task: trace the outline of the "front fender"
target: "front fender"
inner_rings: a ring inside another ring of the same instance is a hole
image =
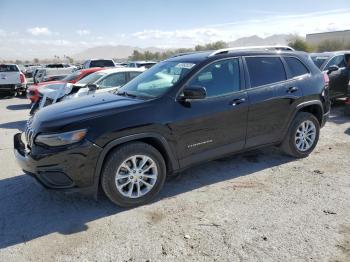
[[[141,133],[137,134],[134,134],[116,139],[110,142],[104,146],[102,151],[99,156],[96,166],[94,177],[94,184],[97,188],[98,186],[104,161],[106,157],[111,150],[119,145],[129,142],[135,141],[148,138],[152,138],[157,140],[162,145],[164,149],[171,166],[170,167],[170,171],[173,171],[179,169],[179,165],[178,161],[173,152],[167,140],[161,135],[157,133]]]

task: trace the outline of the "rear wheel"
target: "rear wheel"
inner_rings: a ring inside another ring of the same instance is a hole
[[[133,142],[119,147],[112,151],[106,161],[101,180],[102,188],[109,199],[114,203],[123,207],[132,207],[144,204],[152,200],[159,192],[163,186],[166,176],[166,168],[164,160],[161,154],[153,147],[145,143],[139,142]]]
[[[319,139],[320,125],[317,119],[313,114],[305,112],[299,112],[293,121],[287,135],[284,140],[281,147],[285,153],[291,156],[299,158],[307,157],[315,148]]]

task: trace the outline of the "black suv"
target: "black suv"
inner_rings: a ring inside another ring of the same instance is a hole
[[[15,156],[23,170],[34,177],[47,188],[65,191],[83,191],[96,193],[100,185],[107,196],[117,205],[128,207],[144,204],[156,196],[161,189],[167,175],[180,171],[192,165],[234,153],[270,145],[279,145],[289,155],[300,158],[308,156],[314,149],[318,141],[320,128],[324,125],[329,113],[328,87],[324,76],[306,53],[279,51],[239,51],[222,50],[214,52],[203,52],[180,55],[159,63],[137,77],[116,92],[97,94],[74,100],[56,104],[39,111],[29,123],[24,133],[14,135]]]

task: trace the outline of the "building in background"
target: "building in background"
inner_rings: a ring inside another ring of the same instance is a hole
[[[335,41],[339,42],[343,44],[348,43],[350,42],[350,30],[345,30],[343,31],[336,31],[320,33],[308,34],[306,36],[306,41],[310,44],[315,46],[326,40]]]

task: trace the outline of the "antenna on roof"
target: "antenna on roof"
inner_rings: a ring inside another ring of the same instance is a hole
[[[248,50],[263,50],[282,51],[295,51],[294,49],[288,46],[276,45],[273,45],[269,46],[252,46],[240,47],[226,48],[217,50],[213,52],[209,55],[209,57],[214,56],[219,54],[223,54],[228,53],[231,51]]]

